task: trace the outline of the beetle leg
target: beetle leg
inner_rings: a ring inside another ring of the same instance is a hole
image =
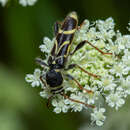
[[[50,106],[50,103],[53,97],[53,95],[49,97],[48,100],[46,104],[47,108],[51,107]]]
[[[36,60],[36,63],[40,64],[38,65],[42,65],[48,67],[49,67],[42,59],[38,58],[34,59]]]
[[[78,85],[79,89],[86,91],[88,93],[93,93],[93,91],[85,89],[76,79],[69,74],[64,75],[70,80],[76,81],[74,82]]]
[[[51,107],[50,106],[50,103],[53,96],[52,94],[48,99],[47,103],[46,104],[47,108]],[[41,81],[48,90],[46,83],[43,79],[41,75],[40,78]]]
[[[78,100],[70,98],[70,97],[63,93],[63,94],[60,95],[64,96],[65,99],[68,99],[74,102],[82,104],[86,106],[86,107],[95,108],[95,106],[94,105],[90,105]]]
[[[48,90],[46,83],[43,79],[41,75],[40,78],[41,81]]]
[[[84,69],[78,65],[76,64],[71,64],[67,67],[69,68],[64,69],[66,70],[73,69],[71,68],[77,67],[81,70],[89,75],[94,77],[95,78],[99,78],[101,77],[97,75],[89,72]]]
[[[77,28],[77,30],[80,30],[84,23],[84,20]]]
[[[52,94],[48,99],[48,100],[46,104],[46,105],[49,109],[50,106],[50,103],[53,96]],[[40,78],[41,81],[48,90],[46,83],[43,79],[41,75]]]
[[[87,43],[101,53],[101,54],[106,55],[112,55],[112,53],[108,53],[104,52],[92,44],[86,40],[85,40],[81,42],[76,46],[76,47],[72,53],[69,54],[72,55],[78,50],[81,48]]]

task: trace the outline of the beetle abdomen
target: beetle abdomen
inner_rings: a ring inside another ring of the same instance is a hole
[[[55,70],[51,70],[47,72],[46,77],[46,81],[50,88],[51,87],[56,87],[61,85],[63,81],[63,78],[60,72],[56,72]]]

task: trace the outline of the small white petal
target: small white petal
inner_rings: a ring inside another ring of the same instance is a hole
[[[56,107],[55,109],[54,107],[54,112],[58,114],[61,112],[61,109]]]
[[[31,74],[27,74],[25,78],[26,81],[28,82],[32,82],[34,80],[34,76]]]
[[[98,126],[102,126],[103,124],[103,122],[98,120],[96,122],[97,127]]]

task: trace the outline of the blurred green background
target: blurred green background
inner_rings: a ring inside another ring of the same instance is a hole
[[[24,78],[27,73],[33,73],[34,68],[36,68],[34,59],[41,54],[39,49],[39,45],[42,44],[42,40],[44,36],[53,37],[53,26],[55,21],[59,20],[63,20],[66,15],[67,14],[72,11],[76,11],[79,16],[79,24],[86,18],[92,21],[99,19],[105,19],[109,17],[113,17],[116,23],[116,29],[118,29],[125,34],[129,32],[125,29],[130,19],[130,0],[82,0],[78,1],[74,0],[64,0],[66,1],[58,0],[39,0],[34,6],[30,7],[23,7],[15,2],[11,2],[4,8],[0,6],[0,130],[62,130],[76,130],[81,127],[83,123],[87,124],[89,121],[89,117],[87,114],[85,118],[81,116],[83,114],[75,113],[71,112],[66,114],[58,114],[53,113],[51,109],[47,109],[46,105],[46,101],[39,96],[40,88],[33,88],[25,82]],[[130,130],[130,101],[129,98],[126,104],[119,112],[112,111],[108,109],[107,118],[105,125],[102,129],[105,130]],[[91,130],[99,129],[92,126]],[[84,130],[88,130],[86,127]]]

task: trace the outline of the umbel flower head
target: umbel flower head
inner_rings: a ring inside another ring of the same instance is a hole
[[[115,25],[114,21],[111,17],[105,20],[98,20],[92,23],[86,19],[83,23],[80,29],[77,30],[74,37],[72,47],[71,49],[75,48],[76,45],[82,41],[87,40],[93,45],[97,47],[104,52],[112,53],[112,55],[104,55],[92,47],[87,44],[85,45],[72,56],[69,57],[69,64],[77,64],[89,72],[99,76],[101,78],[95,78],[92,76],[88,75],[79,69],[78,68],[74,68],[66,72],[76,78],[80,84],[86,89],[91,91],[94,93],[88,93],[83,90],[79,89],[76,84],[72,81],[65,79],[64,80],[63,86],[65,94],[69,96],[72,99],[77,100],[86,104],[95,106],[95,108],[92,108],[91,117],[92,122],[94,122],[99,126],[103,125],[104,121],[106,117],[104,116],[105,108],[101,107],[102,108],[98,107],[101,102],[101,97],[106,104],[112,108],[117,110],[122,107],[125,102],[126,97],[130,94],[130,35],[122,35],[120,31],[114,29]],[[70,110],[76,112],[80,112],[84,109],[90,108],[81,103],[75,102],[66,98],[59,94],[56,94],[51,101],[51,103],[54,108],[55,113],[67,112]],[[47,68],[38,69],[38,68],[34,70],[34,74],[28,74],[25,78],[27,82],[31,83],[32,87],[41,86],[42,90],[40,93],[41,97],[48,99],[51,95],[51,94],[48,88],[44,86],[44,85],[40,80],[40,75],[45,74],[47,70]],[[41,52],[44,53],[45,57],[42,61],[47,62],[50,52],[54,42],[55,37],[52,40],[44,36],[43,43],[40,47]]]

